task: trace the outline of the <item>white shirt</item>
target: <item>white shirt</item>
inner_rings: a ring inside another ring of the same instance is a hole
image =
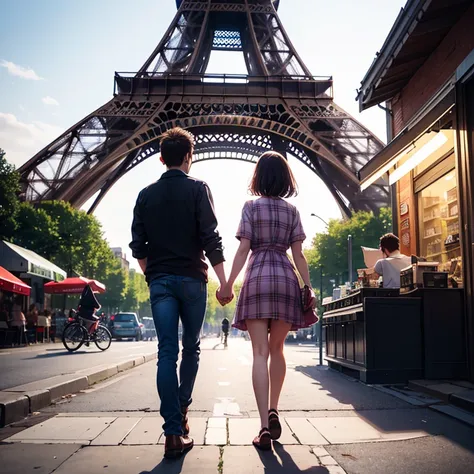
[[[392,253],[390,257],[378,260],[375,265],[374,270],[383,277],[383,288],[400,288],[400,271],[405,268],[411,265],[411,258],[402,254],[398,251]]]

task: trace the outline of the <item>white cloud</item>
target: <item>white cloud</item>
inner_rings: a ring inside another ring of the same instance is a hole
[[[20,111],[24,112],[26,109],[21,103],[19,106]]]
[[[49,96],[45,96],[47,97],[42,98],[42,102],[47,105],[59,106],[59,102],[55,99]]]
[[[64,130],[60,127],[42,122],[36,121],[29,123],[19,121],[15,115],[0,112],[0,147],[5,150],[8,161],[18,167],[35,155],[38,151],[58,137]]]
[[[33,69],[27,68],[16,64],[10,61],[3,60],[0,62],[0,66],[5,68],[8,70],[9,74],[15,76],[20,77],[24,79],[31,80],[40,80],[44,79],[37,75]]]

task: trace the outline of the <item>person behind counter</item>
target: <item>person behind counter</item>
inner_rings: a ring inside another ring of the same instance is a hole
[[[385,257],[377,261],[374,267],[375,272],[383,278],[383,288],[400,288],[400,271],[405,268],[411,265],[411,258],[400,253],[400,247],[398,237],[391,233],[383,235],[380,239],[380,249]]]

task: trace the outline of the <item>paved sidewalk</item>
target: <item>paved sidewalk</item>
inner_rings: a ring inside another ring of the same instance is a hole
[[[176,473],[223,474],[264,473],[268,474],[321,473],[337,474],[359,472],[406,472],[390,470],[345,470],[341,465],[354,463],[362,457],[369,458],[368,453],[386,453],[385,459],[390,459],[389,452],[415,447],[414,442],[422,442],[425,447],[437,436],[445,437],[462,436],[457,422],[426,409],[360,411],[328,411],[311,412],[300,416],[282,416],[283,433],[279,443],[275,443],[272,453],[260,453],[251,446],[251,439],[258,432],[259,422],[257,418],[194,417],[189,420],[196,447],[181,461],[170,462],[162,460],[164,437],[161,430],[162,419],[155,414],[128,415],[119,413],[101,414],[59,414],[30,427],[34,417],[25,424],[3,430],[3,441],[0,447],[0,473],[11,474],[36,473],[79,474],[109,472],[116,474]],[[461,463],[461,469],[451,471],[463,473],[474,459],[473,454],[460,449],[456,456],[456,467]],[[408,471],[416,474],[425,472],[440,473],[447,472],[442,470],[415,470]]]

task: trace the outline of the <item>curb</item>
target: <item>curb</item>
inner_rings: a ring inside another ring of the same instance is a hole
[[[48,406],[55,400],[67,395],[77,393],[120,373],[138,366],[157,358],[157,352],[123,361],[117,364],[106,367],[102,366],[90,369],[90,371],[83,371],[75,377],[71,375],[72,379],[61,383],[55,383],[40,390],[23,390],[14,387],[6,390],[0,391],[0,429],[11,423],[22,420],[30,414]]]

